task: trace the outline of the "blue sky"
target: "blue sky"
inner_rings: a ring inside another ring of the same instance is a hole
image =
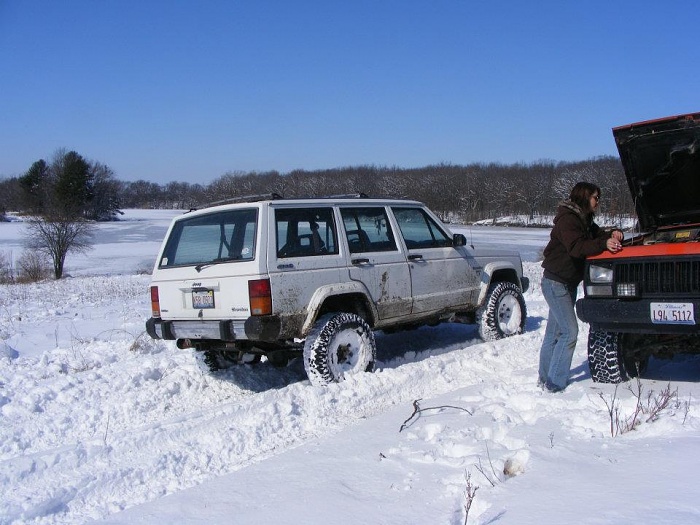
[[[415,167],[438,163],[465,164],[473,162],[528,163],[543,159],[581,160],[600,155],[617,155],[610,129],[616,125],[700,110],[697,21],[700,15],[698,0],[638,1],[359,0],[345,1],[144,1],[117,0],[66,1],[0,0],[0,177],[20,175],[38,158],[49,158],[61,147],[109,165],[120,180],[210,182],[228,171],[307,170],[356,165]]]

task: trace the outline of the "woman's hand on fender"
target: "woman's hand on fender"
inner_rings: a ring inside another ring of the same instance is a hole
[[[619,252],[622,248],[621,243],[621,239],[617,239],[615,235],[613,233],[613,236],[606,241],[606,247],[611,253],[615,253]]]

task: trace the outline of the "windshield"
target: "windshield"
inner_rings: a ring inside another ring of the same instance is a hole
[[[257,222],[257,209],[243,209],[210,214],[177,221],[169,237],[163,254],[159,263],[160,268],[188,265],[197,265],[229,261],[242,261],[255,259],[255,242]]]

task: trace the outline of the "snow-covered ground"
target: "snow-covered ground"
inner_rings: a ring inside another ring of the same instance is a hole
[[[140,273],[152,264],[172,212],[129,210],[122,222],[100,225],[94,250],[84,256],[68,256],[66,280],[0,287],[0,523],[74,524],[95,521],[105,524],[418,524],[579,524],[700,523],[700,489],[695,486],[700,440],[700,358],[684,357],[671,361],[652,361],[646,379],[619,387],[591,383],[586,360],[584,323],[573,365],[573,382],[563,394],[546,394],[535,386],[538,352],[548,312],[540,290],[539,257],[548,237],[548,230],[477,227],[460,229],[474,245],[487,243],[521,250],[532,285],[525,296],[529,315],[524,335],[492,343],[481,342],[474,326],[446,325],[390,335],[377,334],[379,364],[377,372],[324,388],[310,386],[298,361],[283,369],[246,365],[216,376],[201,372],[191,352],[179,350],[171,343],[151,341],[142,331],[149,313],[148,276]],[[635,412],[637,387],[644,405],[660,399],[668,387],[676,395],[655,421],[643,419],[633,432],[619,432],[611,420],[623,422]],[[21,223],[0,223],[0,252],[20,252]],[[469,484],[474,492],[467,520],[465,509]],[[607,406],[614,402],[619,412],[611,418]]]

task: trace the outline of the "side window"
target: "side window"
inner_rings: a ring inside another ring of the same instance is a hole
[[[441,229],[435,221],[422,210],[418,208],[392,208],[393,211],[408,249],[417,249],[437,247],[449,247],[453,245],[452,239]]]
[[[332,207],[327,208],[279,208],[275,212],[277,247],[277,258],[312,256],[338,254],[337,239]]]
[[[341,208],[341,214],[351,253],[397,251],[395,239],[387,218],[386,210],[382,207]]]

